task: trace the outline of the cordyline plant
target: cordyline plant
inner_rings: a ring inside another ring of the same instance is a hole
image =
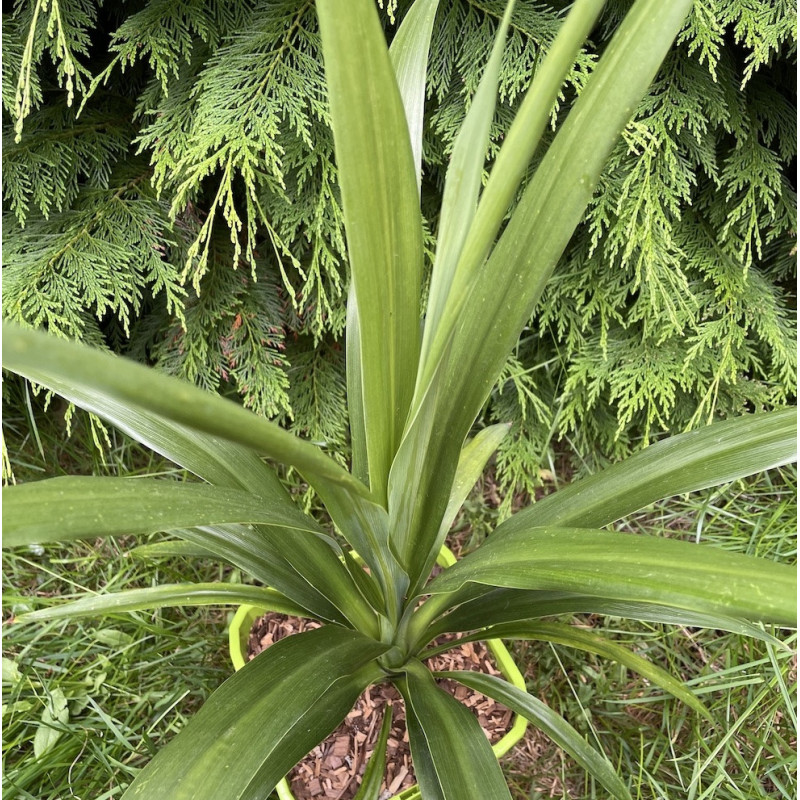
[[[251,603],[319,619],[324,627],[281,640],[224,683],[183,730],[135,779],[125,797],[205,800],[265,798],[286,772],[340,723],[367,685],[390,680],[404,696],[415,772],[425,799],[510,798],[501,770],[474,716],[437,685],[423,662],[441,633],[465,632],[463,641],[498,638],[546,640],[614,658],[703,713],[705,708],[675,677],[597,634],[542,617],[587,612],[727,630],[770,638],[754,621],[794,625],[796,583],[792,568],[700,545],[602,530],[610,523],[665,496],[696,490],[788,462],[795,458],[795,411],[752,414],[669,439],[520,511],[497,527],[485,544],[431,580],[429,575],[458,509],[504,434],[505,426],[487,427],[467,441],[472,425],[592,195],[601,167],[690,10],[692,0],[636,0],[506,222],[506,215],[532,159],[564,78],[604,4],[599,0],[577,0],[540,69],[482,189],[482,174],[510,5],[451,157],[424,322],[422,318],[423,234],[418,200],[425,66],[437,0],[416,0],[388,52],[373,0],[317,0],[352,272],[348,309],[347,372],[354,469],[350,473],[315,446],[228,401],[130,362],[31,330],[4,326],[3,365],[105,419],[202,479],[182,482],[142,478],[65,477],[7,488],[3,495],[6,546],[93,537],[172,531],[176,541],[146,546],[151,553],[210,554],[235,565],[266,586],[183,583],[92,597],[26,614],[28,620],[185,604]],[[499,701],[545,731],[617,799],[630,796],[609,761],[543,703],[498,677],[459,671],[440,673]],[[347,548],[299,510],[262,456],[296,468],[318,493]],[[379,746],[369,772],[382,772],[383,751]],[[378,786],[370,780],[360,796],[378,798]]]

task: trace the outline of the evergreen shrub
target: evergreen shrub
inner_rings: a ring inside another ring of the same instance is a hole
[[[123,4],[78,0],[21,0],[3,18],[4,316],[140,358],[208,389],[240,394],[245,405],[343,453],[348,447],[342,343],[348,278],[342,216],[314,3],[291,0],[140,0]],[[795,242],[795,4],[784,0],[708,0],[696,4],[675,46],[610,159],[593,202],[491,397],[483,421],[516,421],[496,460],[500,486],[532,488],[552,435],[564,436],[585,457],[618,457],[667,430],[680,431],[737,411],[781,406],[793,394],[796,378],[794,308]],[[505,4],[500,0],[442,0],[435,24],[428,68],[421,193],[429,248],[437,228],[443,181],[453,141],[483,70]],[[500,96],[491,134],[489,165],[569,3],[518,3],[500,76]],[[553,126],[585,81],[630,2],[611,0],[553,109]],[[386,0],[380,15],[390,39],[410,3]]]

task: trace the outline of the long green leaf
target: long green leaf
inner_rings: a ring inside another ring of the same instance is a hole
[[[80,386],[84,393],[96,392],[117,403],[157,414],[167,420],[264,453],[270,457],[297,468],[312,485],[333,486],[357,496],[369,498],[366,487],[315,446],[292,435],[277,425],[255,415],[232,402],[123,358],[116,357],[80,344],[3,322],[2,333],[3,367],[49,387],[47,380],[41,381],[38,375],[43,375],[65,386]]]
[[[295,509],[294,513],[271,509],[261,498],[244,491],[205,484],[168,481],[150,478],[76,477],[67,476],[7,487],[2,489],[3,507],[4,545],[8,547],[39,543],[124,534],[139,535],[205,524],[228,523],[262,523],[303,530],[314,536],[321,532],[315,522]]]
[[[418,189],[421,181],[422,138],[427,65],[434,21],[440,0],[416,0],[405,16],[394,37],[389,52],[399,90],[404,107],[412,150],[414,167]]]
[[[215,692],[181,732],[140,772],[125,794],[124,799],[175,800],[264,800],[287,771],[340,723],[364,688],[383,674],[373,660],[387,648],[357,633],[334,626],[325,627],[285,638],[244,666]]]
[[[445,309],[454,271],[477,205],[490,128],[495,108],[498,80],[505,40],[514,3],[510,0],[498,30],[491,55],[462,127],[456,139],[446,178],[436,254],[430,288],[420,364],[425,364],[425,353]],[[438,394],[431,382],[420,384],[418,375],[416,389],[422,396],[413,398],[416,414],[406,432],[389,477],[389,504],[393,545],[401,563],[414,580],[425,573],[435,560],[442,538],[439,529],[434,530],[430,520],[414,519],[414,512],[420,507],[419,498],[429,493],[443,497],[449,491],[446,479],[424,484],[424,473],[415,468],[415,462],[424,456],[433,432],[433,420]],[[450,443],[451,447],[461,447],[457,439]]]
[[[437,686],[429,670],[416,660],[407,665],[406,679],[397,682],[406,703],[409,737],[414,765],[422,796],[427,800],[435,798],[445,800],[510,800],[510,793],[496,758],[476,718],[468,709]]]
[[[508,433],[511,426],[505,423],[500,423],[483,429],[462,448],[447,508],[439,530],[439,539],[443,539],[446,535],[457,514],[473,487],[482,475],[488,461]],[[437,541],[440,547],[442,542]]]
[[[515,0],[509,0],[496,34],[491,54],[464,121],[455,140],[446,178],[441,208],[436,254],[431,279],[420,362],[425,363],[427,353],[448,303],[448,297],[458,263],[475,215],[497,97],[497,90],[505,43]]]
[[[70,397],[80,404],[96,395],[102,400],[102,412],[114,421],[130,422],[134,436],[158,448],[169,449],[168,457],[192,461],[191,469],[201,466],[203,477],[231,482],[239,448],[229,452],[222,448],[223,456],[214,463],[213,446],[215,439],[258,450],[297,468],[317,490],[339,528],[353,548],[366,555],[378,546],[371,538],[371,529],[351,525],[352,518],[367,519],[378,509],[365,486],[315,447],[229,401],[129,361],[84,346],[3,322],[3,363],[5,367],[50,388],[67,387]],[[249,489],[272,499],[286,511],[293,507],[274,474],[257,466],[250,456],[241,460]],[[200,462],[191,442],[177,430],[176,445],[168,445],[172,423],[206,434],[202,447],[210,456]],[[148,433],[147,425],[151,423],[154,427]]]
[[[185,426],[127,401],[121,402],[114,392],[106,392],[96,381],[82,382],[78,375],[72,374],[66,379],[59,363],[55,374],[33,358],[25,361],[26,376],[116,426],[132,437],[207,481],[219,486],[242,489],[262,497],[273,508],[281,508],[286,513],[297,513],[297,509],[271,467],[261,461],[251,448]],[[304,579],[289,564],[284,557],[287,543],[286,530],[261,525],[259,529],[261,544],[247,556],[241,549],[237,554],[238,566],[267,584],[278,586],[304,605],[312,613],[325,619],[341,621],[345,619]],[[290,534],[292,553],[297,558],[302,558],[305,550],[316,543]]]
[[[379,800],[385,770],[386,758],[386,750],[392,722],[392,707],[388,704],[384,710],[384,715],[380,733],[371,757],[365,769],[361,785],[353,800]]]
[[[369,471],[367,451],[366,426],[364,414],[362,379],[361,372],[362,368],[358,308],[352,281],[348,291],[347,308],[346,341],[346,367],[348,416],[351,436],[352,469],[353,475],[365,485],[369,485]]]
[[[308,612],[276,591],[262,587],[239,584],[209,583],[186,583],[182,584],[166,584],[154,587],[128,590],[107,594],[87,596],[78,600],[40,609],[17,616],[14,623],[35,622],[53,619],[84,617],[176,606],[219,605],[235,605],[248,604],[262,606],[282,613],[303,616]]]
[[[199,526],[195,528],[176,529],[170,532],[193,546],[207,550],[217,557],[237,567],[257,580],[281,592],[309,612],[308,616],[347,625],[348,613],[352,616],[362,608],[365,621],[367,612],[358,596],[351,597],[347,610],[340,610],[326,595],[337,595],[327,587],[331,580],[340,581],[340,569],[323,561],[324,575],[315,575],[311,568],[316,559],[306,558],[304,549],[299,546],[307,538],[305,534],[293,538],[291,529],[280,529],[268,526],[230,524],[214,526]],[[281,553],[286,553],[303,571],[296,569]],[[357,593],[354,586],[347,596]]]
[[[448,302],[448,313],[454,313],[452,324],[440,324],[442,340],[432,351],[418,378],[413,412],[418,431],[410,430],[406,438],[423,440],[425,446],[407,445],[426,454],[416,473],[419,486],[444,486],[448,489],[396,492],[404,508],[392,513],[409,544],[400,553],[401,562],[411,574],[412,586],[419,589],[419,572],[411,565],[435,538],[443,514],[461,446],[518,337],[533,312],[545,284],[585,211],[608,155],[652,79],[691,6],[691,0],[663,3],[659,0],[638,0],[623,22],[524,193],[500,239],[485,264],[479,262],[461,301]],[[419,411],[432,383],[437,383],[435,409]],[[433,413],[434,422],[424,419]]]
[[[498,527],[494,535],[499,536],[525,527],[558,525],[562,526],[601,527],[663,498],[706,488],[797,460],[797,409],[791,408],[766,413],[745,415],[660,441],[626,460],[564,488],[520,512]]]
[[[508,588],[569,591],[625,601],[652,602],[694,611],[714,613],[788,625],[796,624],[796,573],[792,567],[699,544],[605,531],[558,528],[536,528],[512,532],[500,538],[490,538],[484,545],[438,576],[425,589],[433,595],[445,594],[428,601],[444,610],[458,599],[451,594],[469,582]]]
[[[476,672],[460,671],[441,672],[436,675],[455,680],[481,693],[496,700],[527,719],[544,732],[557,744],[567,752],[590,774],[594,777],[618,800],[631,800],[630,794],[608,760],[588,744],[578,732],[550,708],[537,699],[500,678]]]
[[[481,591],[477,597],[464,603],[432,623],[421,637],[418,646],[435,639],[444,633],[478,630],[492,625],[530,620],[556,615],[581,613],[606,615],[657,623],[723,630],[760,639],[780,648],[782,642],[758,626],[729,616],[678,609],[658,604],[614,600],[603,597],[565,592],[506,589],[479,587]]]
[[[577,0],[572,6],[542,64],[538,69],[499,151],[476,213],[472,215],[465,241],[456,254],[458,259],[449,286],[449,303],[436,318],[427,319],[423,347],[422,384],[426,384],[443,353],[442,348],[460,315],[469,290],[490,248],[538,146],[562,87],[606,0]]]
[[[363,401],[370,486],[378,500],[385,505],[389,470],[399,444],[411,400],[419,353],[419,313],[422,267],[422,227],[411,147],[405,113],[375,6],[370,0],[351,0],[344,14],[340,3],[331,0],[317,2],[352,277],[358,309]]]
[[[290,587],[275,584],[304,606],[315,593],[321,594],[348,619],[364,630],[375,631],[374,614],[354,583],[350,574],[315,522],[295,508],[288,512],[282,507],[276,510],[262,499],[244,491],[207,485],[138,478],[64,477],[3,488],[4,546],[11,546],[124,534],[135,535],[228,523],[264,523],[270,527],[284,529],[286,559],[306,582],[312,583],[314,591],[295,595]]]
[[[611,659],[634,671],[688,705],[700,714],[710,720],[711,716],[707,709],[683,683],[664,670],[626,648],[594,632],[573,626],[556,623],[532,622],[514,622],[489,627],[479,632],[460,638],[458,642],[480,641],[488,639],[514,639],[546,641],[575,648]],[[427,650],[420,658],[429,657],[452,647],[452,643]]]

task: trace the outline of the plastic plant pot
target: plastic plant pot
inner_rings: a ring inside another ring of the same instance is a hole
[[[229,648],[232,662],[236,672],[246,664],[249,634],[255,620],[271,611],[285,612],[278,608],[246,605],[238,608],[231,622],[229,630]],[[486,644],[504,678],[520,689],[527,690],[524,679],[507,648],[498,640],[487,640]],[[492,748],[498,759],[507,753],[522,738],[527,727],[527,720],[517,715],[510,729]],[[393,796],[390,800],[422,800],[419,787],[414,785]],[[280,800],[297,800],[291,790],[288,782],[285,778],[278,783],[276,790]],[[457,560],[447,548],[443,548],[436,562],[443,567],[451,566]]]

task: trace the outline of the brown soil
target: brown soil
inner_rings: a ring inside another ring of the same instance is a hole
[[[387,766],[380,798],[387,798],[415,783],[405,723],[405,710],[399,693],[391,683],[369,687],[362,695],[344,722],[293,769],[288,778],[296,800],[351,800],[357,792],[365,766],[372,752],[381,727],[384,706],[391,705],[393,719],[387,751]],[[512,713],[491,699],[451,681],[438,681],[441,687],[452,694],[474,712],[492,745],[505,734],[511,723]],[[251,659],[275,642],[288,635],[319,627],[318,622],[276,613],[269,613],[255,621],[251,630],[247,657]],[[488,650],[482,643],[467,643],[431,659],[427,663],[432,670],[473,670],[500,675]],[[457,638],[450,635],[438,641],[442,642]]]

